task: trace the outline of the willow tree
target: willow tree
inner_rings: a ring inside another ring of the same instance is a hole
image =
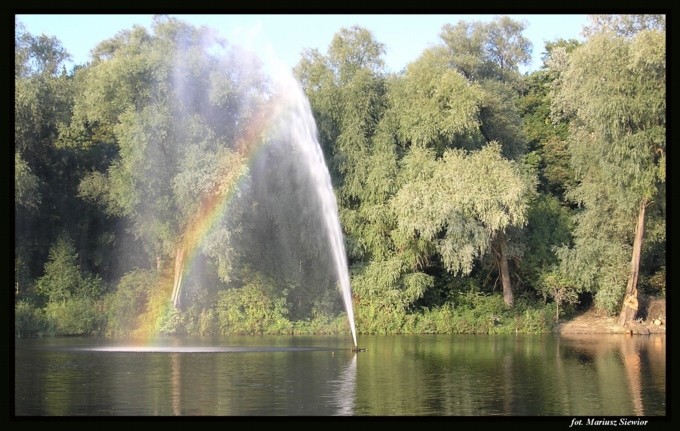
[[[488,23],[478,22],[469,23],[462,21],[454,25],[445,25],[440,34],[443,44],[443,55],[451,68],[459,72],[478,87],[478,92],[481,96],[478,105],[478,129],[476,133],[469,136],[467,145],[458,145],[463,148],[479,148],[494,141],[500,146],[503,156],[511,160],[520,161],[526,156],[527,144],[518,107],[519,101],[519,90],[523,84],[523,79],[519,72],[519,66],[528,63],[532,48],[530,41],[522,35],[526,24],[507,17],[499,17]],[[519,257],[519,247],[510,246],[520,241],[511,229],[495,237],[496,265],[503,285],[507,305],[512,303],[511,295],[512,287],[507,269],[508,261],[513,254]]]
[[[371,149],[371,138],[375,134],[377,125],[385,109],[385,77],[382,57],[384,45],[375,40],[371,32],[358,26],[343,28],[335,34],[325,55],[316,50],[306,51],[295,69],[295,75],[300,81],[310,101],[319,132],[320,141],[335,183],[340,190],[339,197],[341,203],[359,202],[362,191],[362,181],[370,167],[367,162]]]
[[[335,186],[343,228],[347,235],[347,245],[350,262],[368,260],[375,254],[382,255],[385,250],[384,225],[377,221],[385,219],[383,204],[392,187],[396,169],[396,157],[390,137],[378,131],[379,124],[385,112],[387,81],[383,68],[384,45],[376,40],[371,32],[364,28],[355,26],[348,28],[343,28],[335,34],[325,54],[312,50],[305,52],[295,71],[310,102],[319,133],[319,138]]]
[[[440,36],[449,52],[450,64],[470,80],[475,81],[490,79],[501,81],[515,80],[519,77],[518,66],[529,62],[531,58],[532,43],[521,34],[527,25],[523,22],[516,21],[506,16],[496,18],[490,22],[473,22],[459,21],[456,25],[444,24]]]
[[[661,215],[665,210],[666,115],[666,56],[665,35],[662,29],[648,29],[633,33],[615,33],[606,26],[592,34],[589,39],[561,62],[557,62],[559,75],[554,87],[553,113],[571,118],[568,150],[579,183],[566,195],[581,206],[581,210],[576,219],[575,247],[561,250],[563,264],[581,283],[583,288],[597,291],[596,304],[612,312],[619,306],[619,325],[635,318],[638,308],[638,283],[645,230],[650,227],[654,241],[665,241],[663,217],[654,217],[649,227],[646,215],[652,209]],[[624,260],[627,253],[629,261],[627,276]]]
[[[509,270],[504,248],[507,243],[498,239],[504,236],[509,228],[523,226],[526,221],[529,198],[535,186],[534,177],[521,169],[520,165],[503,157],[498,143],[491,143],[480,150],[469,152],[459,149],[447,150],[441,159],[435,160],[427,149],[416,149],[405,159],[405,163],[419,166],[418,175],[402,187],[395,197],[392,203],[399,216],[399,229],[434,243],[448,270],[454,273],[466,274],[470,272],[476,259],[491,251],[497,259],[503,283],[503,294],[506,305],[513,305],[513,294],[509,281]]]
[[[358,309],[357,319],[361,321],[366,315],[365,328],[388,313],[383,310],[380,316],[370,314],[369,310],[385,308],[403,313],[403,303],[409,304],[419,294],[402,278],[404,263],[395,254],[395,246],[390,234],[395,226],[395,218],[387,202],[397,188],[398,152],[394,116],[387,115],[390,83],[391,79],[384,73],[382,56],[384,48],[367,29],[355,26],[336,33],[325,55],[315,51],[308,51],[295,69],[310,101],[319,130],[320,139],[336,186],[341,222],[346,235],[347,252],[354,275],[352,281],[355,300],[366,302],[366,306]]]
[[[220,204],[230,197],[238,195],[237,186],[246,184],[247,166],[244,160],[254,143],[259,142],[256,128],[246,133],[259,110],[265,90],[264,79],[251,55],[244,53],[220,40],[208,29],[194,27],[175,19],[156,17],[151,32],[141,27],[134,27],[100,43],[93,51],[93,60],[80,74],[83,90],[75,106],[72,129],[89,135],[104,134],[111,136],[117,148],[117,154],[106,169],[94,171],[80,183],[80,196],[100,202],[109,214],[129,221],[133,233],[144,245],[150,259],[160,271],[165,260],[175,260],[174,288],[177,293],[190,252],[201,254],[215,260],[220,279],[229,280],[234,237],[238,230],[239,216],[215,218]],[[235,211],[240,207],[235,205],[227,209]]]

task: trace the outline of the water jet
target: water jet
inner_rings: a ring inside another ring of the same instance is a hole
[[[181,236],[180,245],[176,248],[174,280],[170,302],[175,309],[183,308],[182,301],[189,294],[186,290],[199,255],[208,251],[213,259],[222,259],[233,267],[244,268],[277,280],[277,286],[292,286],[285,295],[297,295],[295,304],[303,314],[309,303],[303,293],[319,284],[339,292],[347,315],[354,345],[357,345],[347,260],[334,190],[318,137],[317,127],[307,98],[297,80],[286,70],[273,67],[274,74],[269,76],[266,89],[253,88],[251,92],[259,95],[251,104],[244,103],[241,111],[251,113],[244,116],[238,126],[239,135],[227,142],[233,141],[229,149],[240,158],[240,165],[234,164],[212,176],[217,177],[218,193],[211,189],[201,198],[196,215],[192,215]],[[221,246],[218,237],[229,243],[231,247]],[[240,214],[241,226],[237,220],[232,214]],[[206,238],[211,238],[213,242],[206,247]],[[233,224],[231,232],[223,226]],[[200,277],[200,269],[193,276]]]

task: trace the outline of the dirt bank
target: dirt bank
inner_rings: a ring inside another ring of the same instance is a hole
[[[645,306],[639,314],[640,318],[634,322],[630,322],[624,326],[621,326],[616,323],[617,317],[608,316],[591,309],[577,316],[572,319],[561,323],[556,326],[555,332],[562,334],[610,334],[623,333],[644,335],[649,334],[666,334],[666,304],[665,299],[653,299],[647,301]]]

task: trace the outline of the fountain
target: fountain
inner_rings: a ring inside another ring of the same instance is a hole
[[[300,85],[287,69],[275,64],[274,73],[269,76],[271,85],[255,107],[255,111],[245,129],[244,136],[239,139],[236,150],[242,155],[252,178],[253,200],[265,208],[250,217],[256,219],[268,210],[275,213],[279,248],[278,259],[287,261],[284,272],[296,267],[299,259],[299,273],[304,273],[303,260],[293,247],[300,247],[300,236],[306,236],[316,250],[323,249],[330,253],[328,265],[319,264],[318,272],[332,266],[350,326],[355,352],[366,349],[358,349],[347,260],[336,200],[330,176],[317,135],[316,124],[308,101]],[[186,267],[194,261],[203,240],[225,214],[223,207],[235,204],[216,199],[207,199],[196,222],[188,227],[183,236],[185,240],[177,250],[175,262],[175,274],[171,300],[175,307],[179,306]],[[246,233],[254,238],[262,234],[262,248],[257,254],[271,253],[272,237],[256,229]],[[280,203],[281,192],[292,201]],[[230,188],[237,189],[241,180],[237,180]],[[308,261],[310,252],[300,252]],[[230,190],[229,196],[239,193]],[[249,265],[258,265],[250,260]]]
[[[321,207],[321,215],[325,225],[328,244],[332,253],[333,260],[350,326],[355,348],[357,344],[347,260],[341,228],[338,217],[338,210],[329,172],[324,160],[322,150],[317,138],[317,130],[309,103],[298,83],[288,74],[281,84],[288,96],[288,103],[286,114],[282,118],[283,124],[290,128],[290,142],[299,148],[303,156],[302,164],[309,170],[310,178],[314,185]]]

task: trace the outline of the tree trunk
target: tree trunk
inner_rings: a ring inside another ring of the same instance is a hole
[[[506,248],[506,239],[502,237],[499,241],[499,245],[497,251],[497,256],[503,288],[503,296],[505,304],[510,307],[514,305],[514,297],[512,289],[507,258],[505,250]]]
[[[171,299],[175,307],[178,308],[179,304],[181,285],[183,270],[184,247],[179,247],[176,252],[174,279],[172,297]]]
[[[648,203],[646,198],[640,202],[640,206],[634,239],[630,273],[627,284],[623,305],[617,323],[622,326],[628,322],[635,319],[638,311],[638,293],[637,288],[642,247],[644,232],[644,228],[646,207]]]

